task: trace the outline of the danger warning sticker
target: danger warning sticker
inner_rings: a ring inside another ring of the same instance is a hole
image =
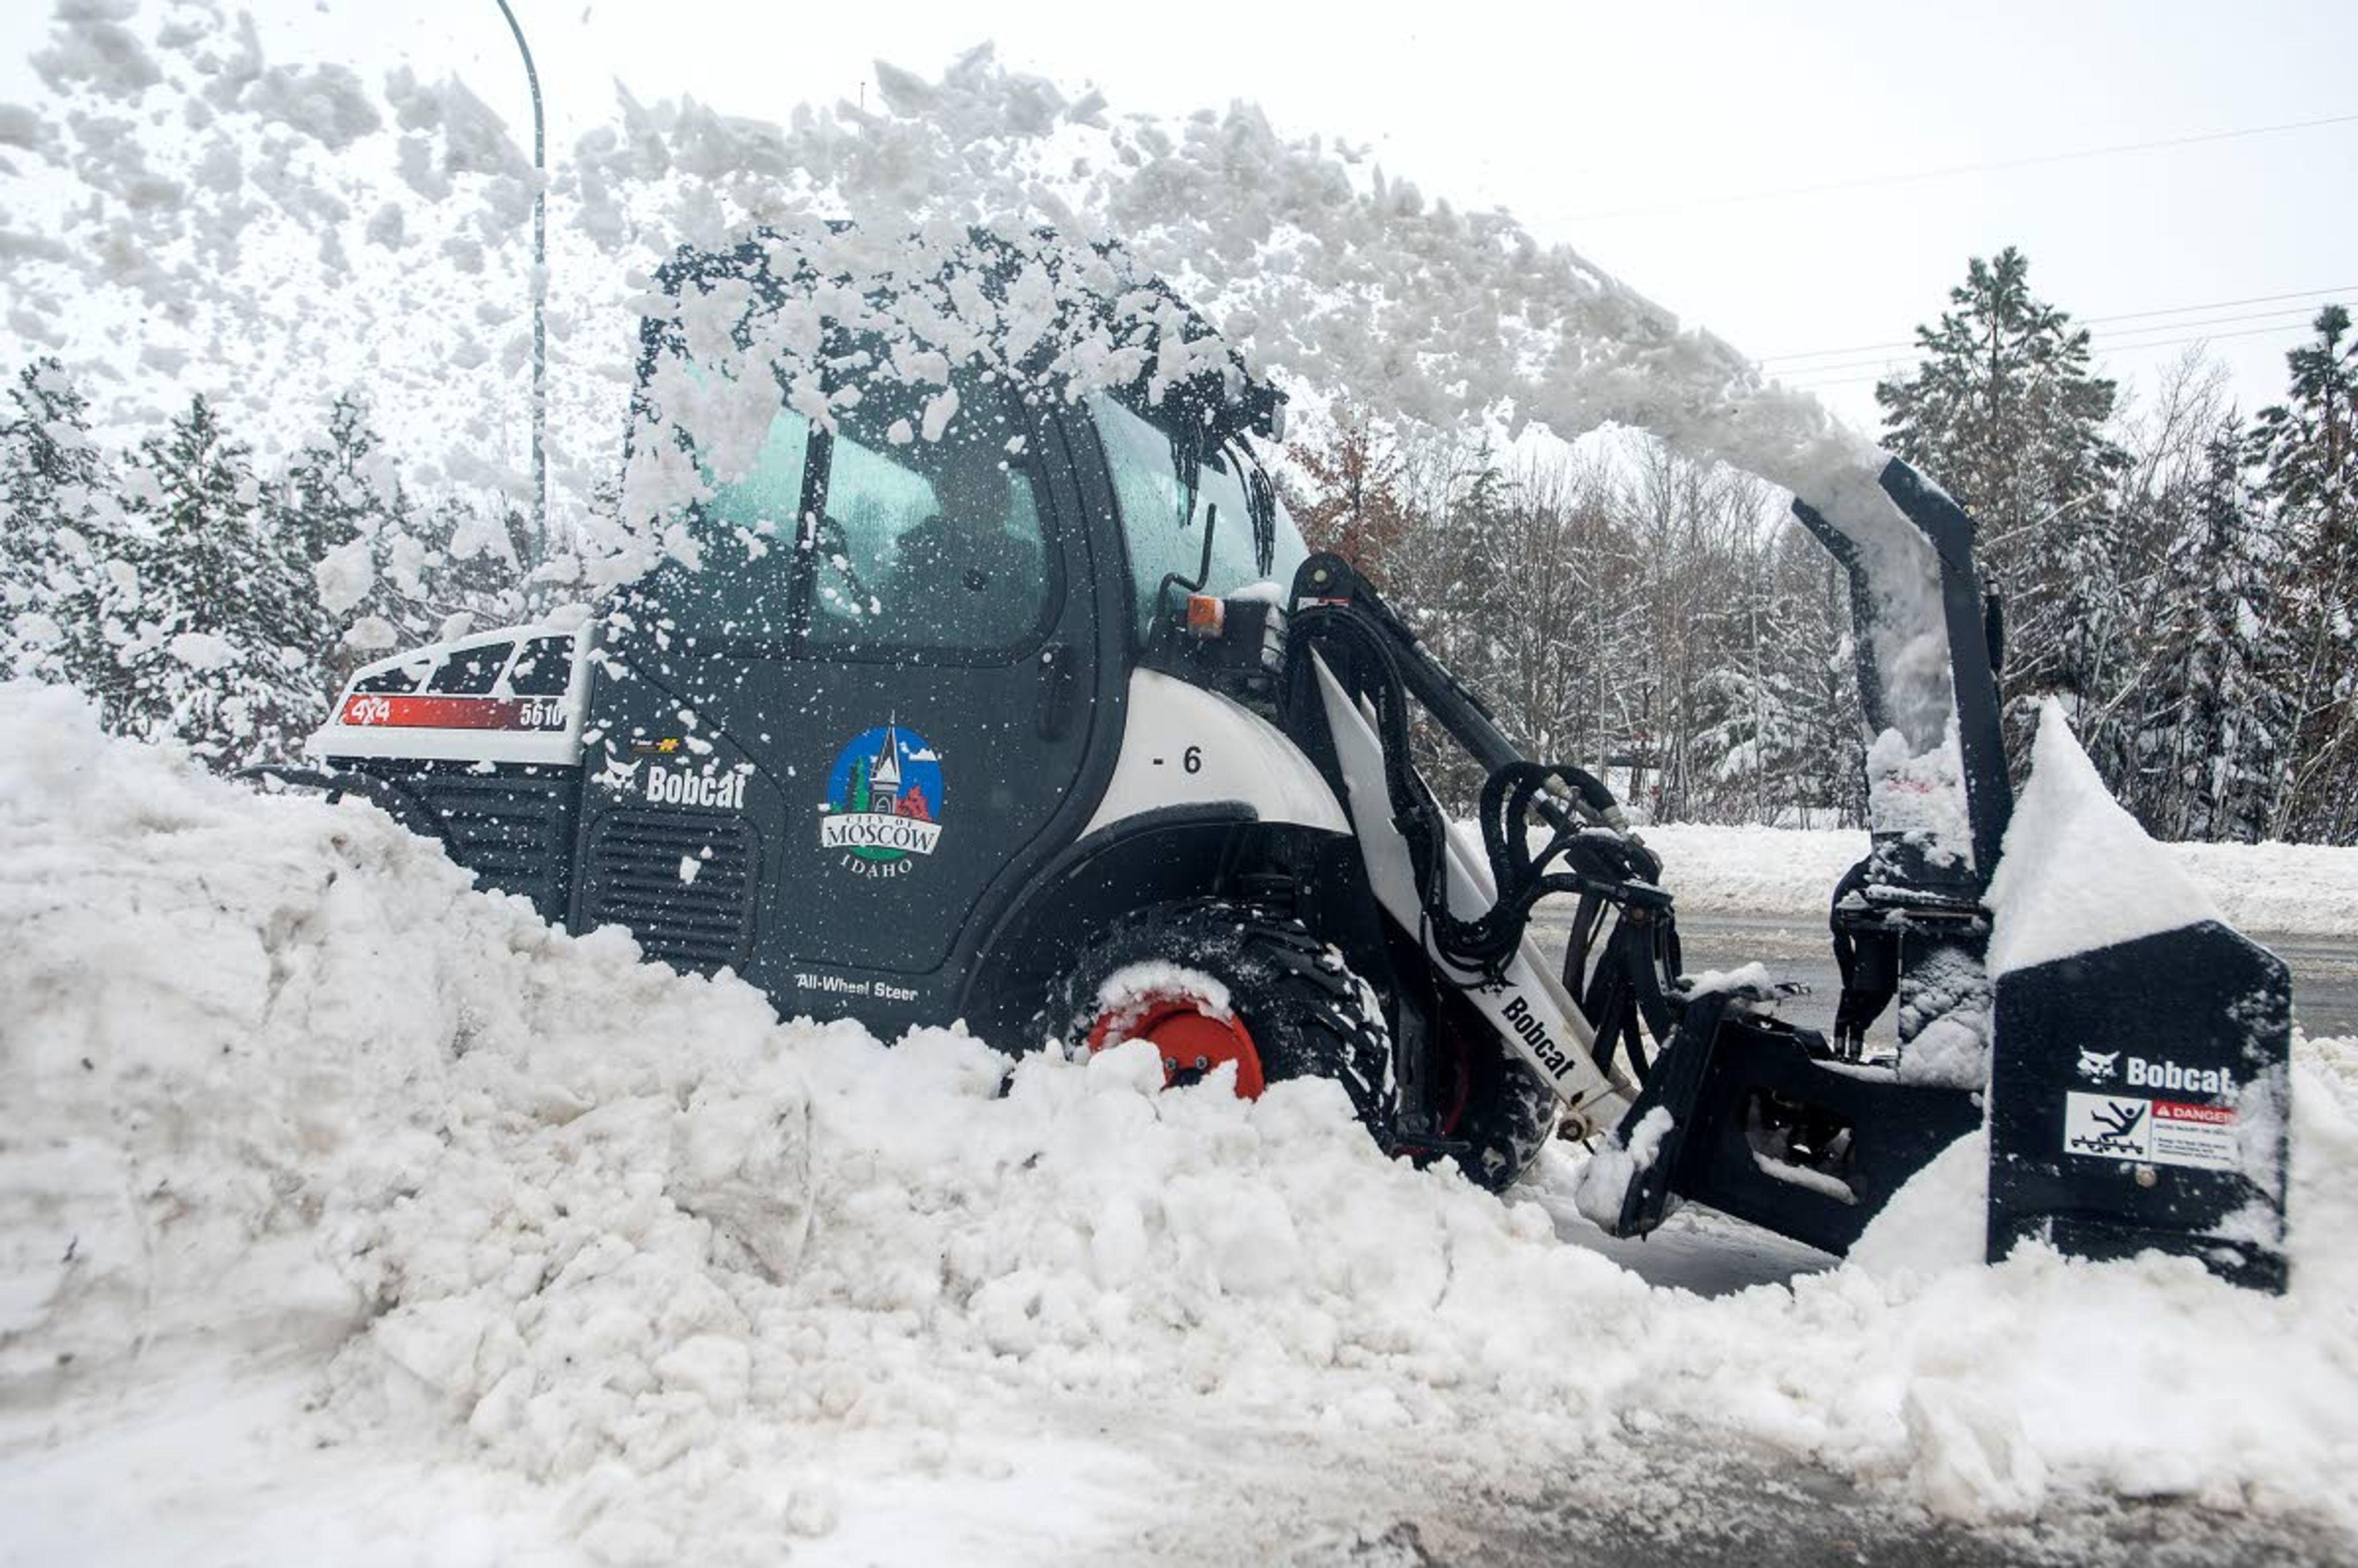
[[[2240,1167],[2235,1110],[2232,1108],[2158,1100],[2152,1103],[2153,1162],[2234,1172]]]
[[[2064,1151],[2080,1156],[2224,1171],[2239,1170],[2235,1110],[2231,1108],[2068,1091],[2063,1137]]]

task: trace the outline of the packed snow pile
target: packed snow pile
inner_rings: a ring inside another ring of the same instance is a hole
[[[1944,1161],[1907,1195],[1909,1236],[1854,1265],[1714,1300],[1649,1285],[1550,1218],[1576,1172],[1556,1161],[1518,1202],[1379,1157],[1331,1085],[1281,1085],[1251,1104],[1207,1089],[1165,1093],[1145,1048],[1008,1061],[955,1030],[919,1030],[889,1049],[853,1026],[777,1022],[750,988],[643,965],[620,933],[569,938],[466,879],[368,808],[257,795],[159,752],[104,739],[74,697],[0,687],[0,720],[27,742],[0,757],[1,1094],[13,1111],[1,1152],[1,1501],[18,1540],[103,1561],[66,1498],[129,1517],[161,1505],[106,1444],[205,1367],[235,1384],[265,1348],[301,1379],[264,1461],[202,1473],[216,1508],[262,1519],[269,1487],[335,1454],[352,1507],[381,1519],[397,1471],[440,1513],[544,1522],[550,1561],[678,1562],[1028,1558],[1049,1514],[1065,1541],[1188,1543],[1188,1521],[1228,1519],[1240,1481],[1360,1509],[1379,1521],[1402,1479],[1531,1491],[1671,1432],[1764,1449],[1971,1520],[2027,1516],[2093,1490],[2358,1524],[2346,1480],[2358,1449],[2357,1054],[2346,1042],[2308,1045],[2296,1071],[2294,1287],[2282,1300],[2231,1291],[2183,1260],[2092,1267],[2034,1249],[1995,1270],[1973,1266],[1972,1161]]]
[[[2034,745],[2030,777],[2015,811],[1986,899],[1995,915],[1987,959],[1993,976],[2219,918],[2217,908],[2110,795],[2073,733],[2060,704],[2050,697],[2043,705]]]

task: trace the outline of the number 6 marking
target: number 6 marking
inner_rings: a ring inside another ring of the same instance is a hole
[[[1203,765],[1202,747],[1191,744],[1183,753],[1183,767],[1184,772],[1191,774],[1201,773]]]

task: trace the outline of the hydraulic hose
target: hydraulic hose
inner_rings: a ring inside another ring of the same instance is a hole
[[[1574,766],[1531,762],[1501,733],[1477,698],[1425,652],[1404,624],[1336,557],[1320,557],[1304,566],[1295,597],[1312,600],[1296,614],[1293,634],[1301,647],[1323,644],[1332,649],[1373,711],[1384,756],[1384,784],[1395,827],[1407,849],[1422,915],[1435,955],[1455,967],[1496,980],[1520,946],[1533,906],[1550,893],[1599,894],[1616,903],[1669,902],[1657,887],[1660,863],[1628,833],[1626,818],[1602,781]],[[1497,892],[1491,908],[1469,921],[1449,908],[1447,821],[1411,762],[1408,698],[1412,695],[1487,773],[1478,806],[1483,844]],[[1535,816],[1551,829],[1546,845],[1534,855],[1523,824]],[[1298,684],[1289,699],[1297,711],[1305,710],[1313,695]],[[1294,683],[1309,681],[1307,658],[1293,662]],[[1320,590],[1305,597],[1303,581]]]

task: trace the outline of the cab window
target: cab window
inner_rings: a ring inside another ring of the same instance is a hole
[[[675,585],[665,597],[677,601],[683,618],[699,630],[736,638],[781,641],[788,635],[792,582],[796,568],[797,515],[803,500],[810,427],[801,414],[781,407],[742,471],[718,475],[700,460],[698,467],[712,493],[691,513],[691,531],[698,548],[693,571],[668,570]]]
[[[1039,506],[1019,455],[1009,450],[1016,428],[988,386],[970,385],[936,440],[924,440],[884,399],[869,399],[841,416],[829,447],[824,503],[812,536],[812,599],[806,635],[813,643],[977,652],[1007,651],[1029,639],[1053,607],[1053,584]]]
[[[843,651],[912,651],[989,658],[1009,656],[1035,636],[1055,610],[1059,581],[1010,401],[998,384],[979,375],[954,377],[950,388],[876,384],[838,412],[832,434],[783,406],[772,415],[765,436],[732,472],[719,472],[699,453],[694,460],[709,493],[685,518],[695,547],[693,564],[665,566],[648,585],[682,630],[767,643],[794,642]],[[692,386],[702,391],[713,379],[690,363]]]

